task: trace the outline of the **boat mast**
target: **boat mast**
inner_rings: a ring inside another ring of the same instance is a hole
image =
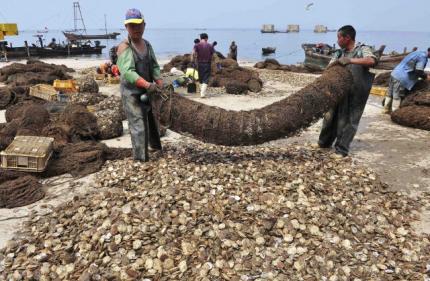
[[[105,27],[105,32],[107,36],[108,33],[107,28],[106,15],[105,13],[104,15],[104,19]]]
[[[81,10],[79,2],[73,2],[74,12],[74,30],[77,31],[82,31],[82,30],[86,33],[85,34],[87,33],[85,24],[83,19]],[[79,29],[78,28],[78,22],[80,21],[82,23],[83,29]]]

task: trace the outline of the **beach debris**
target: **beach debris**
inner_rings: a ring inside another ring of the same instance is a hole
[[[417,212],[429,202],[429,194],[422,194],[419,201],[399,192],[390,192],[370,169],[357,165],[350,158],[334,159],[329,153],[307,146],[298,146],[281,149],[274,147],[222,147],[190,141],[173,145],[166,145],[163,157],[153,157],[151,162],[139,163],[129,160],[107,162],[97,177],[98,181],[91,195],[79,196],[55,208],[48,215],[31,217],[18,237],[0,251],[2,267],[0,278],[8,280],[20,275],[23,280],[36,276],[42,280],[50,279],[85,280],[332,280],[425,280],[430,255],[428,235],[417,234],[411,224],[418,219]]]

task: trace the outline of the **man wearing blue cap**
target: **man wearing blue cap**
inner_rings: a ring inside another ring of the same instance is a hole
[[[140,11],[136,9],[131,9],[127,11],[125,19],[125,26],[128,32],[128,39],[124,40],[118,47],[118,59],[117,63],[121,74],[121,81],[120,90],[129,125],[133,149],[134,160],[149,161],[148,148],[149,141],[149,148],[155,150],[161,150],[162,148],[157,124],[153,115],[149,96],[161,93],[163,82],[160,77],[160,68],[151,45],[148,41],[143,39],[143,35],[145,27],[145,21]]]

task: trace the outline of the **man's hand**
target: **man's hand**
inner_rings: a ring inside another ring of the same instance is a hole
[[[158,94],[162,92],[162,90],[158,85],[154,83],[150,83],[148,88],[146,88],[147,92],[150,94]]]
[[[351,64],[351,59],[347,57],[343,57],[337,60],[340,65],[345,66]]]

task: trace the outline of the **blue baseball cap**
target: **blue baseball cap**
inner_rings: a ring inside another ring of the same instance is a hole
[[[134,9],[129,9],[126,13],[124,24],[140,24],[144,22],[144,18],[141,12],[137,9],[133,8]]]

